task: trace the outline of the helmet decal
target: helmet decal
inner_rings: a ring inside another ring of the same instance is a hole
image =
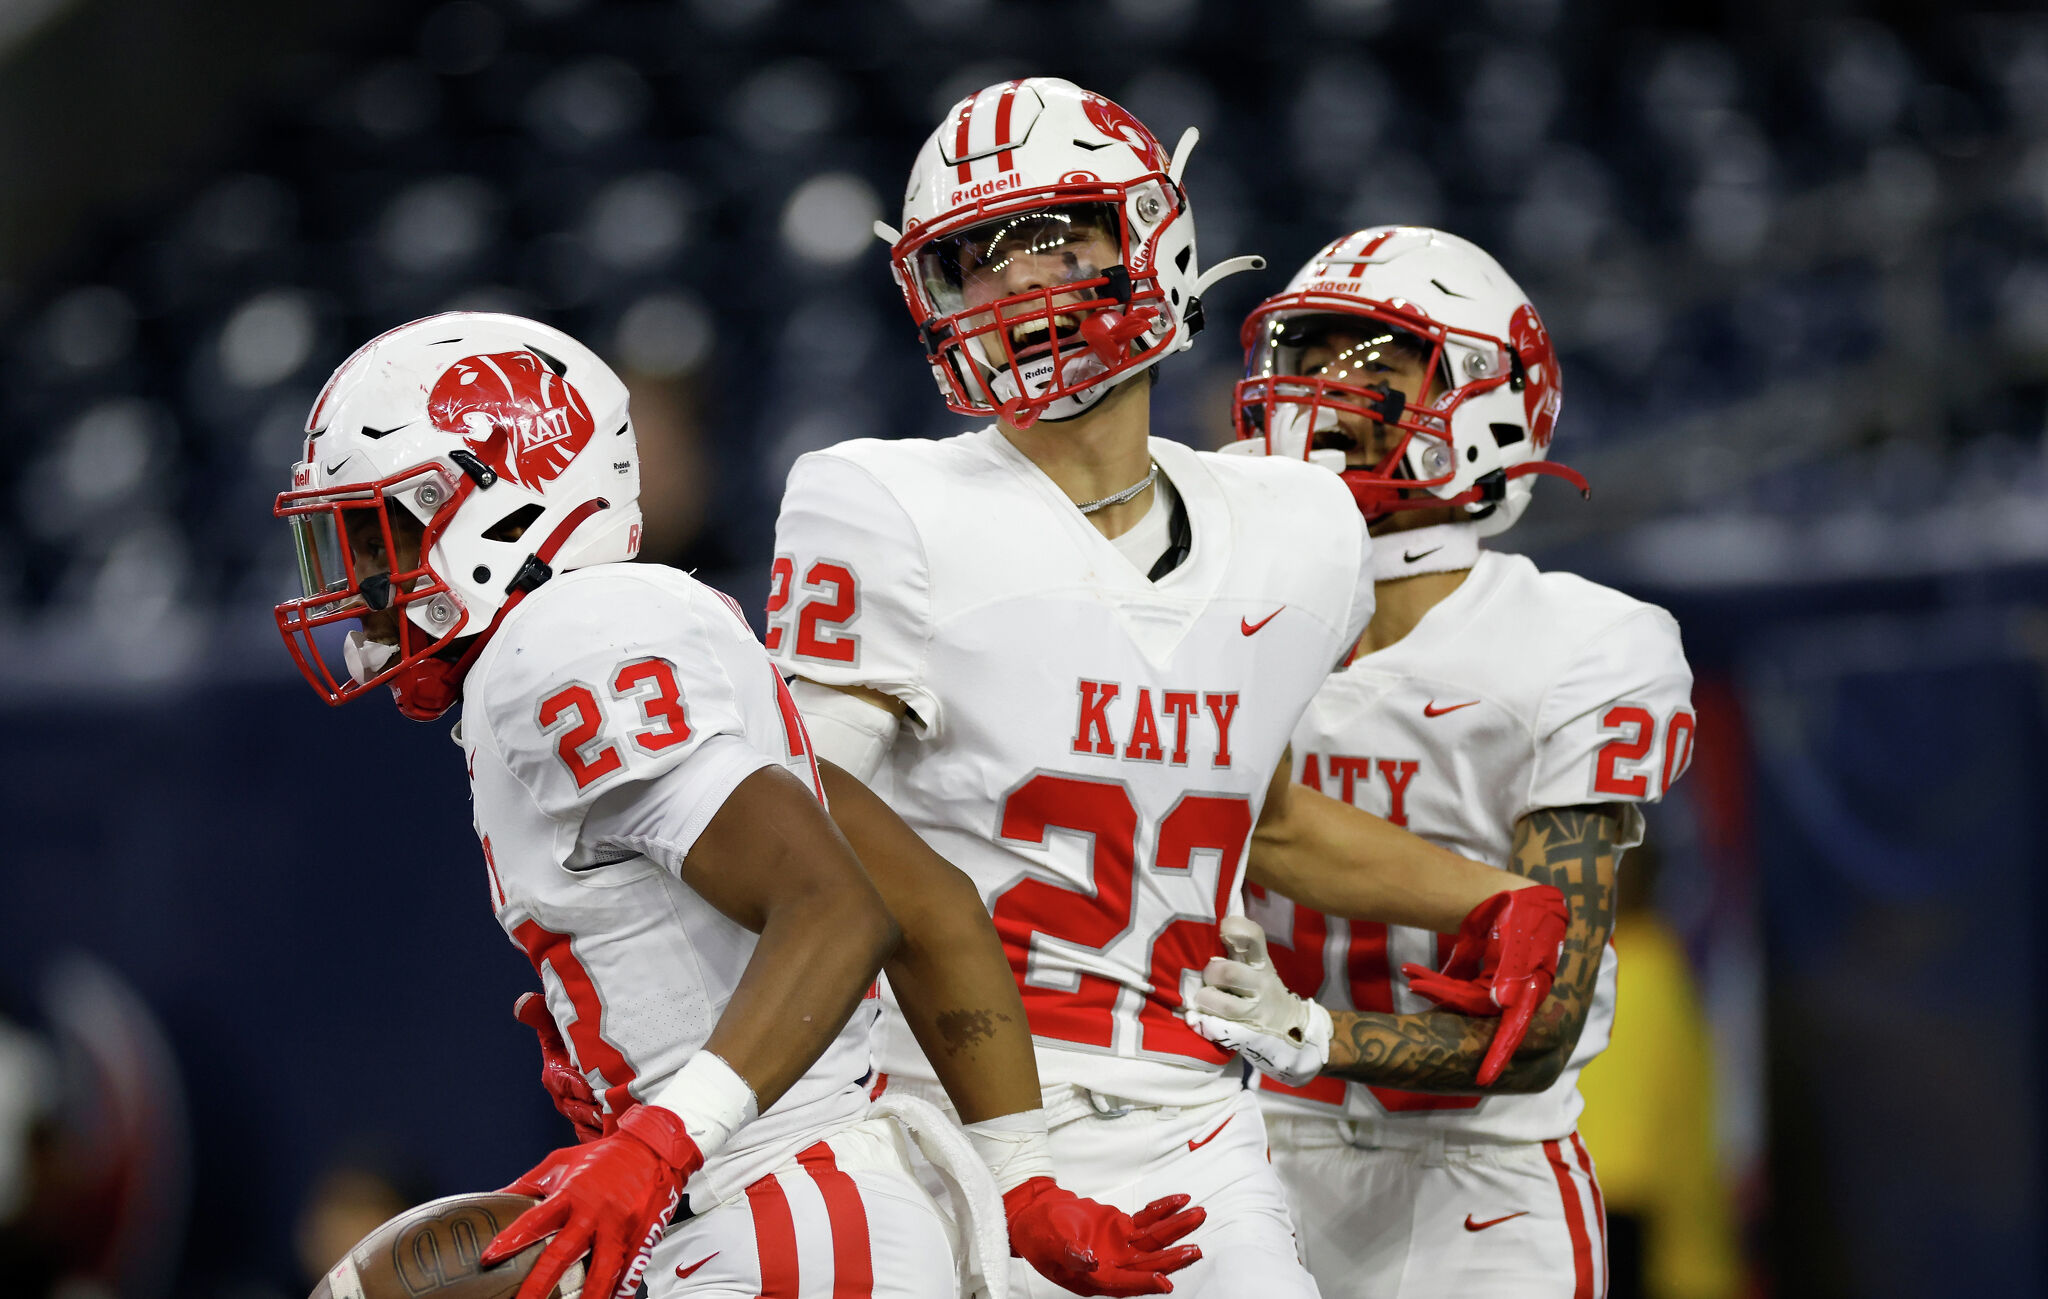
[[[452,365],[436,381],[428,397],[428,415],[436,428],[461,437],[475,448],[480,458],[501,476],[530,489],[538,489],[559,476],[590,441],[595,425],[590,409],[577,389],[529,350],[470,356]]]
[[[1522,363],[1527,377],[1523,397],[1526,418],[1531,438],[1537,447],[1548,447],[1561,404],[1561,378],[1552,340],[1532,305],[1523,303],[1511,317],[1509,341]]]
[[[1350,270],[1346,273],[1350,279],[1358,279],[1362,277],[1373,255],[1380,247],[1402,231],[1402,227],[1393,227],[1370,235],[1348,236],[1333,243],[1322,255],[1323,259],[1351,262]],[[1342,258],[1338,257],[1338,249],[1354,239],[1360,240],[1360,246],[1348,257]]]
[[[957,166],[957,183],[965,185],[973,179],[973,162],[992,153],[996,155],[996,170],[1005,172],[1014,166],[1014,151],[1036,119],[1035,100],[1022,115],[1015,112],[1019,88],[1024,84],[1021,79],[997,84],[967,97],[955,107],[950,161]],[[991,97],[995,100],[991,108],[988,103]]]
[[[1162,171],[1166,169],[1165,152],[1151,132],[1123,107],[1101,96],[1083,91],[1080,96],[1085,113],[1092,124],[1105,135],[1127,143],[1149,170]]]

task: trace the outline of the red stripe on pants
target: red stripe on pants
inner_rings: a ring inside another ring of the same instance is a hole
[[[746,1192],[753,1216],[763,1299],[797,1299],[799,1282],[797,1242],[793,1220],[787,1198],[776,1177],[771,1174],[749,1185]]]
[[[833,1299],[871,1299],[873,1288],[873,1268],[869,1224],[857,1186],[848,1175],[837,1168],[831,1149],[821,1141],[796,1156],[817,1185],[825,1204],[832,1237],[834,1264]]]
[[[1553,1140],[1542,1143],[1560,1190],[1566,1222],[1572,1242],[1575,1276],[1574,1299],[1594,1299],[1590,1242],[1586,1230],[1582,1205],[1558,1141]]]
[[[1584,1171],[1591,1192],[1601,1243],[1601,1259],[1602,1293],[1611,1285],[1610,1262],[1605,1226],[1604,1201],[1590,1156],[1579,1134],[1574,1130],[1571,1137],[1580,1168]]]

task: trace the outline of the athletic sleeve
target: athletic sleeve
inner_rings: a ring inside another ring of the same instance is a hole
[[[920,535],[899,501],[867,468],[842,455],[823,451],[802,456],[791,470],[777,525],[776,552],[767,612],[765,643],[780,671],[825,685],[866,687],[902,700],[925,731],[936,731],[941,721],[939,703],[926,681],[932,635],[930,572]]]
[[[677,876],[698,838],[738,785],[764,767],[781,765],[736,735],[718,734],[705,738],[691,758],[651,779],[623,784],[597,797],[583,822],[574,853],[566,864],[570,870],[587,869],[628,856],[646,856]]]
[[[1664,610],[1645,604],[1591,637],[1546,693],[1538,714],[1534,774],[1517,818],[1545,808],[1607,803],[1634,805],[1657,801],[1682,774],[1691,758],[1696,723],[1690,699],[1692,675],[1684,657],[1677,624]],[[1641,839],[1641,817],[1631,814],[1620,847],[1631,847]]]
[[[662,789],[664,799],[685,785],[721,802],[738,779],[704,782],[697,777],[730,757],[730,746],[711,747],[714,737],[746,737],[740,701],[705,620],[727,612],[654,584],[623,575],[585,578],[558,591],[537,617],[515,621],[502,631],[481,686],[481,701],[494,744],[510,771],[548,818],[577,831],[600,798],[612,807],[662,783],[673,773],[685,773]]]
[[[1363,516],[1357,516],[1359,543],[1358,565],[1349,613],[1345,623],[1347,629],[1337,660],[1339,666],[1349,661],[1353,651],[1375,611],[1375,573],[1372,553],[1373,541]]]

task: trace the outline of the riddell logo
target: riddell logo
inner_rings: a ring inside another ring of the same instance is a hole
[[[952,191],[949,197],[949,206],[980,200],[1004,192],[1021,188],[1024,180],[1020,172],[1010,171],[991,179]]]
[[[293,474],[293,489],[302,489],[310,486],[312,482],[313,467],[311,463],[305,463],[295,466]]]
[[[530,349],[469,357],[455,363],[436,382],[428,397],[428,414],[436,429],[462,437],[497,474],[528,488],[538,488],[558,477],[590,440],[595,420],[580,393],[550,364]]]

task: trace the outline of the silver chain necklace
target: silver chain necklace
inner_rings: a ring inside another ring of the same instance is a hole
[[[1154,461],[1146,477],[1130,487],[1111,495],[1093,501],[1077,504],[1077,508],[1084,516],[1106,508],[1124,503],[1134,498],[1153,485],[1160,474],[1160,468]]]

